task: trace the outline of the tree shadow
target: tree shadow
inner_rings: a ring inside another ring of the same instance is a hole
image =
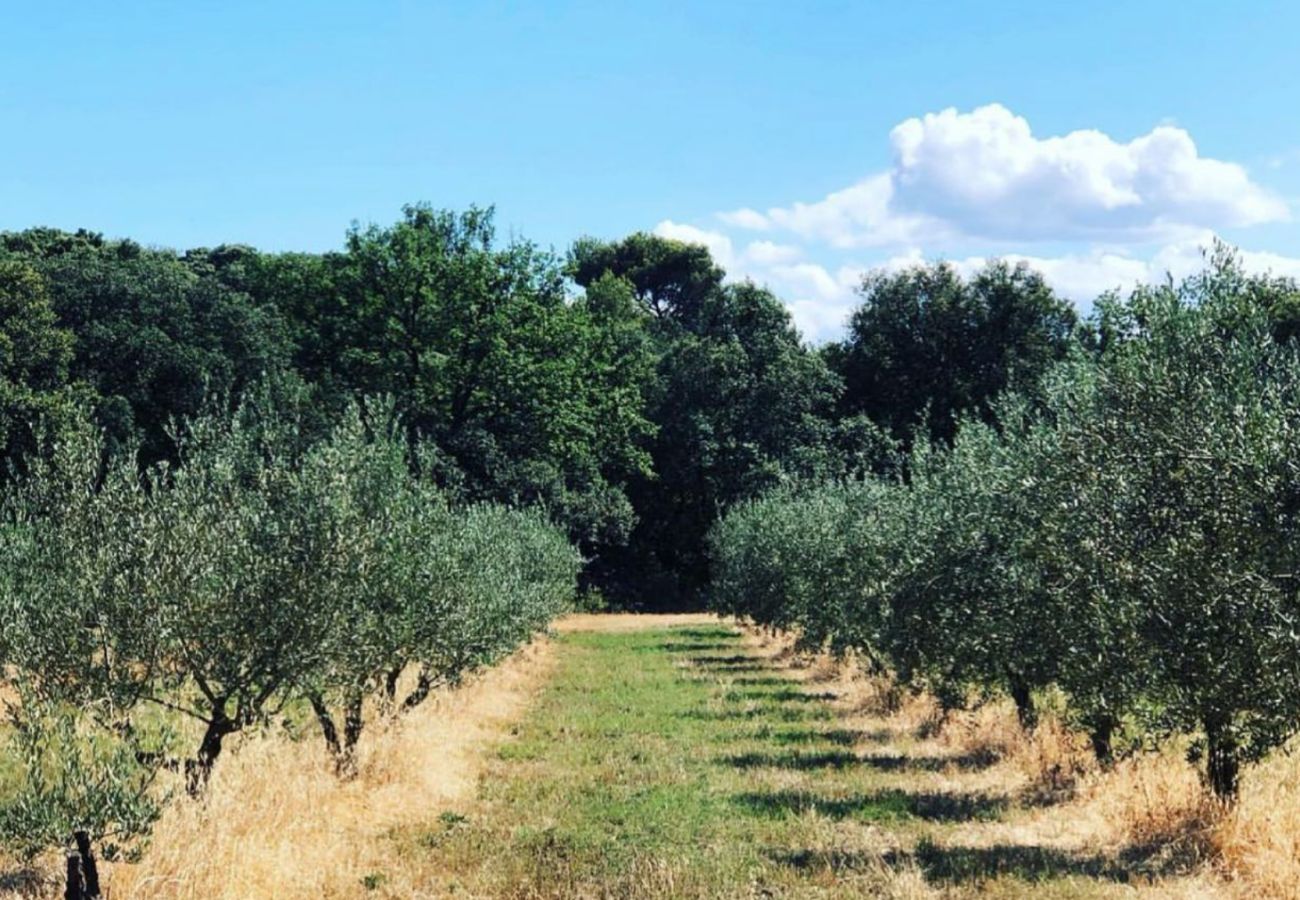
[[[755,670],[770,671],[764,667],[757,667],[757,657],[747,654],[711,655],[698,655],[687,657],[687,663],[703,668],[726,669],[736,666],[754,667]]]
[[[720,761],[738,768],[777,768],[793,770],[840,769],[859,767],[885,772],[940,772],[952,769],[971,772],[983,770],[995,764],[998,757],[985,753],[975,753],[949,756],[861,755],[845,750],[804,752],[790,750],[773,752],[752,752],[725,757]],[[850,733],[840,732],[846,736],[840,746],[848,746],[855,743]],[[817,732],[808,731],[809,743],[815,743]],[[1034,799],[1026,794],[1026,801]],[[1027,801],[1024,805],[1038,805]]]
[[[743,676],[733,679],[733,684],[740,686],[755,687],[769,686],[774,687],[785,687],[791,684],[790,680],[777,676]]]
[[[763,768],[777,768],[801,771],[821,769],[842,769],[857,765],[860,761],[856,754],[848,751],[838,750],[836,751],[802,752],[793,751],[770,753],[756,752],[740,754],[724,757],[719,761],[723,764],[742,769]]]
[[[898,852],[888,855],[897,863],[911,861],[916,863],[929,882],[963,882],[980,881],[1000,877],[1011,877],[1028,882],[1040,882],[1072,876],[1128,883],[1135,874],[1113,859],[1099,854],[1085,854],[1036,845],[1000,844],[986,847],[942,846],[929,842],[922,842],[911,855]]]
[[[674,636],[697,639],[717,639],[724,638],[734,640],[739,639],[740,635],[738,632],[722,626],[713,627],[683,627],[670,629]]]
[[[707,675],[726,676],[742,672],[759,672],[766,671],[766,667],[756,664],[730,664],[714,666],[695,664],[694,669]]]
[[[909,736],[909,732],[885,727],[879,727],[860,731],[860,739],[865,743],[889,744]]]
[[[766,707],[761,706],[750,708],[735,708],[719,710],[706,710],[693,709],[677,714],[683,718],[705,721],[744,721],[761,719],[783,723],[794,723],[830,719],[830,713],[824,710],[803,708],[775,707]]]
[[[1082,878],[1126,884],[1145,884],[1177,874],[1185,874],[1194,868],[1194,861],[1176,856],[1159,856],[1137,848],[1116,856],[1072,851],[1032,844],[998,844],[984,847],[944,846],[923,839],[914,851],[892,850],[881,854],[833,849],[772,849],[765,854],[778,864],[810,873],[819,872],[843,873],[878,868],[882,865],[897,869],[917,867],[928,882],[938,885],[978,884],[998,878],[1011,878],[1034,884],[1065,878]]]
[[[17,896],[28,897],[46,896],[53,887],[61,882],[49,873],[30,866],[18,866],[11,869],[0,870],[0,892]]]
[[[799,703],[810,703],[823,702],[836,699],[837,695],[828,692],[812,693],[802,691],[791,687],[766,691],[762,690],[745,690],[734,692],[739,698],[746,699],[778,702]]]
[[[825,743],[841,746],[853,746],[861,739],[860,733],[849,729],[821,729],[803,729],[776,731],[757,736],[742,736],[747,740],[763,740],[779,745],[803,745]]]
[[[778,864],[810,873],[819,872],[843,873],[886,866],[896,869],[917,866],[927,881],[933,884],[976,884],[1002,877],[1010,877],[1029,883],[1039,883],[1069,877],[1078,877],[1122,883],[1150,880],[1154,875],[1126,867],[1122,861],[1098,854],[1076,853],[1043,846],[1002,844],[987,847],[941,846],[923,840],[914,852],[895,850],[879,854],[868,851],[823,850],[819,849],[769,850],[766,855]]]
[[[940,772],[953,769],[970,772],[977,772],[991,767],[999,761],[999,757],[994,753],[986,751],[975,751],[968,754],[921,756],[901,754],[875,754],[862,756],[857,759],[863,766],[885,772],[902,772],[913,771]]]
[[[668,641],[651,647],[638,648],[643,652],[660,652],[665,651],[673,653],[679,653],[698,652],[712,650],[725,650],[734,648],[734,643],[718,641],[713,642],[701,641]]]
[[[900,790],[883,790],[837,797],[799,791],[752,792],[734,797],[737,804],[755,814],[780,818],[814,811],[834,819],[852,819],[870,821],[912,819],[941,822],[985,821],[995,819],[1010,807],[1010,797],[1001,795],[936,792],[912,792]]]

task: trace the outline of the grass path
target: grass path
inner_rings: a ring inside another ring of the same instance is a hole
[[[675,897],[1045,896],[1132,896],[1131,873],[1107,858],[1021,841],[996,839],[1032,813],[988,775],[996,760],[942,754],[907,733],[849,726],[829,694],[797,679],[730,626],[682,623],[670,628],[562,631],[552,680],[483,774],[480,802],[466,815],[446,813],[434,825],[400,832],[403,852],[435,861],[438,883],[429,885],[431,895],[522,898]],[[1160,893],[1186,895],[1166,880]]]

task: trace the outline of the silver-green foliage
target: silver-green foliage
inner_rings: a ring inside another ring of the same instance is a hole
[[[1220,252],[1204,273],[1183,283],[1148,288],[1098,304],[1099,349],[1067,361],[1049,374],[1031,399],[1003,398],[996,426],[964,422],[951,446],[915,450],[905,483],[821,487],[798,495],[777,495],[733,511],[714,531],[715,601],[720,608],[782,627],[796,627],[817,643],[861,648],[911,682],[927,685],[952,702],[995,691],[1010,692],[1029,726],[1037,689],[1059,687],[1102,758],[1109,758],[1117,734],[1136,744],[1177,730],[1198,733],[1210,785],[1223,796],[1235,793],[1240,764],[1262,756],[1300,729],[1300,454],[1300,360],[1294,342],[1279,339],[1276,312],[1297,294],[1294,284],[1245,276],[1229,255]],[[847,497],[870,496],[874,519],[848,513]]]
[[[162,740],[151,725],[160,720],[196,720],[202,737],[183,751],[190,790],[200,791],[229,734],[270,722],[286,705],[302,699],[316,708],[329,739],[331,703],[347,708],[347,732],[330,743],[345,763],[360,733],[360,700],[383,690],[392,673],[415,665],[429,684],[454,681],[475,667],[491,663],[544,627],[573,597],[580,557],[563,535],[537,514],[487,506],[453,509],[435,486],[411,476],[404,442],[355,412],[324,440],[305,442],[295,414],[252,401],[233,416],[212,415],[177,429],[178,463],[139,470],[130,451],[113,454],[89,424],[51,436],[47,453],[7,491],[0,520],[0,679],[24,699],[10,703],[9,755],[23,760],[18,787],[0,786],[0,822],[42,822],[29,833],[66,835],[75,827],[140,833],[150,819],[136,803],[147,791],[103,792],[96,784],[142,785],[171,758],[177,743]],[[50,741],[92,734],[76,753],[50,753]],[[385,404],[373,404],[372,419],[385,419]]]

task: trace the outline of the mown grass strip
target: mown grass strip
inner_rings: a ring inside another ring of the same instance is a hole
[[[976,772],[986,761],[871,754],[861,746],[867,737],[839,726],[827,699],[780,675],[729,627],[694,627],[619,633],[573,633],[560,636],[558,668],[529,715],[500,749],[483,782],[481,807],[467,819],[447,817],[412,837],[414,852],[439,854],[440,892],[466,896],[559,897],[919,896],[944,885],[977,893],[997,877],[1012,895],[1054,879],[1066,896],[1086,896],[1118,875],[1095,860],[1081,861],[1033,848],[945,849],[931,840],[945,830],[998,819],[1010,808],[1007,796],[929,790],[908,780],[948,765]]]

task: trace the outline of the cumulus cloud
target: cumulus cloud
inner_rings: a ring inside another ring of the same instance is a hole
[[[869,270],[897,272],[943,258],[968,278],[996,257],[1012,263],[1023,262],[1040,272],[1058,293],[1085,308],[1106,291],[1128,291],[1140,284],[1159,282],[1170,276],[1177,280],[1198,272],[1205,264],[1205,252],[1216,240],[1215,232],[1203,231],[1164,245],[1149,254],[1135,254],[1114,249],[1088,248],[1058,255],[1007,253],[946,257],[911,247],[870,264],[844,264],[833,268],[807,258],[798,247],[763,241],[751,242],[739,251],[727,234],[667,220],[653,230],[661,236],[706,246],[716,261],[727,270],[729,281],[751,280],[772,290],[787,303],[797,327],[807,338],[820,342],[838,337],[859,300],[857,290]],[[1262,251],[1238,251],[1247,272],[1300,278],[1300,259]]]
[[[794,262],[802,256],[802,250],[798,247],[786,244],[780,244],[769,241],[756,241],[748,244],[744,252],[745,258],[759,265],[776,265]]]
[[[1124,144],[1097,130],[1082,130],[1043,139],[1034,136],[1027,121],[997,103],[964,114],[952,109],[904,121],[890,132],[895,162],[891,177],[894,188],[893,207],[936,217],[975,237],[1022,239],[1151,239],[1189,228],[1248,226],[1287,218],[1286,204],[1252,181],[1242,166],[1201,156],[1189,133],[1167,124]]]
[[[734,211],[719,213],[718,218],[726,224],[745,229],[754,230],[765,230],[770,227],[770,223],[766,216],[752,209],[743,208]]]
[[[1149,256],[1137,256],[1109,250],[1095,249],[1055,256],[1039,256],[1014,253],[1000,254],[996,257],[1011,263],[1023,262],[1039,272],[1059,294],[1085,307],[1105,292],[1116,290],[1123,292],[1142,284],[1160,283],[1170,276],[1176,281],[1195,274],[1205,267],[1207,250],[1213,246],[1216,236],[1209,231],[1161,247]],[[1238,251],[1242,267],[1248,273],[1300,278],[1300,259],[1267,252]],[[968,277],[982,268],[995,257],[975,255],[948,260],[961,274]],[[879,267],[889,271],[899,271],[928,261],[918,250],[889,259]]]
[[[792,264],[802,257],[803,251],[798,247],[766,240],[749,242],[742,250],[737,250],[731,238],[723,233],[665,219],[654,227],[653,232],[658,236],[689,243],[702,245],[708,249],[714,260],[734,278],[745,278],[751,271]]]
[[[901,122],[890,133],[893,167],[813,202],[798,202],[761,213],[747,208],[719,215],[724,224],[751,230],[781,229],[840,248],[912,244],[960,237],[1004,241],[1093,240],[1124,244],[1174,239],[1202,229],[1245,226],[1286,220],[1290,213],[1284,201],[1253,181],[1241,165],[1202,156],[1187,131],[1167,124],[1124,144],[1096,129],[1043,138],[1034,135],[1027,120],[997,103],[963,113],[951,108]]]
[[[1106,291],[1192,274],[1203,266],[1203,252],[1220,230],[1289,220],[1287,203],[1253,180],[1243,166],[1202,155],[1189,133],[1166,122],[1126,142],[1094,129],[1040,138],[1026,119],[995,103],[962,113],[953,108],[902,121],[889,132],[892,166],[817,200],[759,210],[748,207],[718,214],[716,230],[664,220],[655,230],[658,234],[705,245],[734,280],[749,278],[772,289],[787,302],[800,329],[814,341],[836,338],[858,300],[856,289],[869,269],[898,270],[944,257],[968,276],[995,256],[1039,269],[1058,292],[1085,307]],[[1242,251],[1246,270],[1300,278],[1300,260],[1273,253]]]
[[[752,241],[738,251],[731,238],[723,233],[665,219],[653,228],[655,235],[707,247],[716,262],[726,270],[729,282],[751,280],[772,290],[786,301],[799,328],[808,337],[822,339],[835,333],[844,324],[855,300],[854,290],[861,281],[863,270],[846,266],[834,272],[803,258],[804,252],[799,247],[767,241]]]

